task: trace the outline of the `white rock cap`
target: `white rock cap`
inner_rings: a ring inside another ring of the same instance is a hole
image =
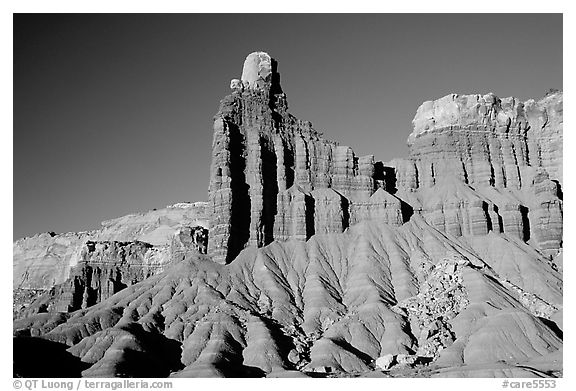
[[[269,54],[262,52],[253,52],[246,57],[243,68],[241,79],[245,88],[249,88],[253,89],[260,88],[264,84],[261,82],[270,82],[272,78],[272,59]]]

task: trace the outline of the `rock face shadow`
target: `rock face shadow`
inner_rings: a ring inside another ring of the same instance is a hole
[[[530,230],[531,232],[530,226],[529,213],[529,209],[525,206],[522,205],[519,207],[522,219],[522,223],[523,239],[527,243],[530,239]]]
[[[552,180],[556,185],[556,193],[557,197],[561,200],[563,200],[563,193],[562,186],[559,182],[558,180]]]
[[[36,337],[13,337],[13,377],[20,377],[51,378],[60,378],[81,377],[81,372],[91,365],[83,362],[79,358],[74,356],[66,350],[69,347],[64,344]]]
[[[537,318],[544,323],[559,339],[563,339],[563,332],[554,321],[542,317]]]
[[[404,223],[408,222],[413,215],[414,211],[413,207],[401,199],[401,211],[403,223]]]
[[[230,123],[231,179],[231,187],[233,195],[231,209],[231,225],[233,228],[228,240],[228,244],[229,252],[227,258],[227,262],[233,260],[244,247],[248,241],[250,234],[250,224],[251,218],[250,214],[251,206],[251,202],[249,194],[249,187],[246,183],[245,169],[246,165],[246,160],[243,154],[245,139],[238,127]]]

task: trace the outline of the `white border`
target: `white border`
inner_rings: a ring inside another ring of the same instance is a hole
[[[4,183],[11,183],[2,188],[2,201],[5,206],[1,231],[1,252],[6,269],[2,274],[1,314],[6,318],[2,323],[2,334],[5,347],[2,351],[2,380],[6,389],[12,389],[12,368],[11,315],[11,301],[12,274],[8,267],[11,258],[13,201],[12,197],[13,163],[12,149],[13,109],[13,69],[12,46],[13,36],[12,13],[197,13],[274,12],[278,13],[291,12],[306,13],[345,12],[349,13],[368,12],[412,12],[425,13],[460,12],[513,13],[564,13],[564,109],[565,113],[564,136],[565,179],[564,193],[568,201],[564,210],[564,225],[565,293],[564,342],[565,346],[564,379],[559,379],[558,389],[567,389],[574,378],[574,351],[573,324],[574,313],[572,305],[574,297],[573,283],[575,270],[572,259],[574,253],[570,239],[574,238],[574,214],[572,210],[575,187],[573,180],[574,156],[571,152],[574,145],[573,114],[574,63],[572,54],[574,41],[567,37],[576,37],[574,13],[570,1],[481,2],[477,1],[400,1],[389,4],[373,1],[360,1],[348,2],[296,0],[273,4],[269,1],[230,1],[204,2],[164,0],[160,1],[143,0],[139,1],[104,0],[96,1],[22,0],[3,2],[0,22],[2,49],[2,101],[0,106],[2,122],[1,164]],[[174,379],[174,389],[189,389],[193,387],[227,388],[234,387],[257,389],[268,389],[274,387],[328,386],[324,381],[331,381],[329,386],[349,390],[353,379],[328,380],[304,379],[261,380],[256,379]],[[361,382],[365,386],[375,389],[387,387],[452,390],[473,389],[500,389],[501,379],[358,379],[353,383]]]

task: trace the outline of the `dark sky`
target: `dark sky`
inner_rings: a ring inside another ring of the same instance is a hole
[[[372,154],[384,161],[408,155],[405,141],[411,130],[411,120],[420,103],[452,93],[494,93],[502,97],[515,96],[523,100],[541,97],[551,88],[562,89],[562,16],[558,14],[483,14],[477,15],[441,14],[339,14],[335,15],[261,14],[209,15],[197,14],[149,15],[14,15],[14,239],[46,231],[66,232],[98,228],[100,221],[184,201],[207,200],[213,116],[222,97],[229,93],[229,80],[240,76],[245,55],[257,50],[268,51],[276,60],[292,114],[310,122],[328,138],[353,147],[357,155]]]

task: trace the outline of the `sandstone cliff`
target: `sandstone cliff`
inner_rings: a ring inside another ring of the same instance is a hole
[[[321,134],[312,128],[310,122],[298,120],[287,111],[287,99],[281,88],[275,62],[266,53],[256,52],[247,57],[243,71],[243,79],[231,81],[232,94],[223,99],[214,122],[214,135],[209,198],[212,214],[209,250],[216,262],[224,263],[232,261],[244,247],[252,245],[262,247],[277,239],[297,238],[306,239],[317,233],[340,233],[354,223],[367,218],[389,216],[388,221],[398,224],[401,220],[400,201],[390,194],[371,197],[377,189],[384,186],[383,172],[376,170],[373,156],[357,157],[351,148],[323,138]]]
[[[13,246],[13,288],[34,289],[46,289],[63,282],[70,276],[70,270],[82,260],[82,251],[87,241],[114,241],[125,242],[138,241],[148,243],[157,247],[162,247],[169,244],[175,232],[181,227],[203,226],[207,228],[206,207],[205,203],[181,203],[148,212],[133,214],[110,220],[101,223],[102,229],[92,231],[57,234],[52,232],[39,234],[32,237],[23,238],[16,241]]]
[[[13,249],[13,316],[18,317],[44,311],[69,311],[92,305],[115,293],[122,287],[136,283],[150,276],[153,270],[159,271],[175,257],[181,256],[188,251],[207,252],[207,222],[205,202],[181,203],[144,213],[134,214],[103,222],[100,230],[65,234],[45,233],[15,241]]]
[[[507,233],[528,242],[548,256],[556,256],[562,244],[562,92],[556,92],[538,101],[519,102],[516,98],[500,99],[492,94],[483,95],[449,95],[435,101],[426,102],[420,106],[413,121],[414,129],[408,140],[410,147],[410,160],[395,163],[402,193],[417,191],[423,213],[436,227],[441,227],[458,236],[465,233],[482,235],[491,230]],[[467,187],[465,196],[453,192]]]
[[[297,239],[306,240],[316,233],[340,233],[354,223],[376,217],[396,226],[408,220],[415,209],[436,227],[453,235],[484,235],[491,231],[502,232],[528,242],[548,256],[555,256],[562,246],[562,92],[551,93],[539,101],[520,102],[514,98],[501,99],[493,95],[451,95],[421,104],[413,120],[414,130],[408,139],[410,158],[387,163],[376,162],[373,156],[357,157],[352,149],[323,138],[308,122],[298,120],[288,113],[286,97],[281,88],[275,62],[266,53],[258,52],[248,56],[243,68],[243,79],[231,81],[233,92],[223,100],[215,119],[209,202],[212,214],[209,248],[214,260],[221,263],[231,262],[245,246],[263,247],[275,240]]]

